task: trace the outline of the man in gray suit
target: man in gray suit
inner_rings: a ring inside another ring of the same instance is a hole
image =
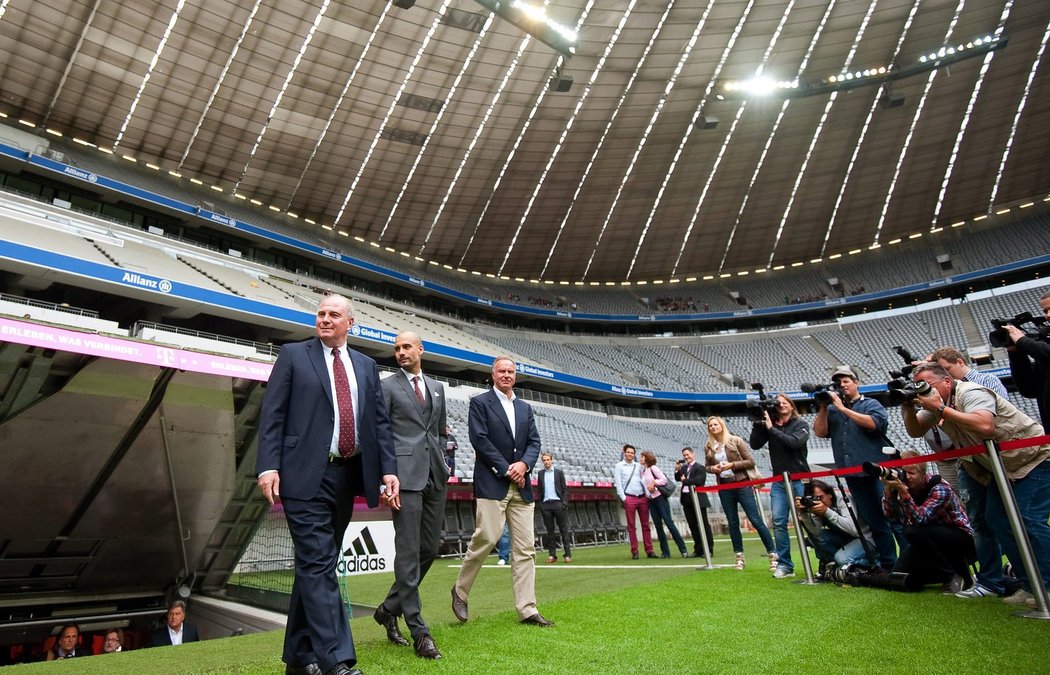
[[[440,659],[442,655],[438,650],[421,615],[419,586],[437,555],[447,491],[448,470],[444,460],[447,429],[445,398],[442,384],[424,375],[421,370],[421,359],[424,349],[420,338],[415,332],[405,331],[395,338],[394,353],[401,370],[382,382],[393,434],[400,488],[401,508],[392,512],[395,531],[395,580],[386,598],[375,611],[374,620],[385,628],[388,639],[397,646],[409,644],[399,631],[397,617],[403,616],[413,638],[415,653],[421,658]]]

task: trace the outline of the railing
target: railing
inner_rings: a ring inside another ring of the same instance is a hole
[[[96,311],[43,301],[39,301],[4,293],[0,293],[0,300],[27,306],[58,311],[91,318],[99,318],[99,313]]]
[[[145,321],[137,321],[133,327],[131,335],[139,338],[143,329],[148,328],[164,332],[194,337],[243,346],[251,347],[260,353],[276,357],[280,348],[270,343],[263,343],[195,330]]]

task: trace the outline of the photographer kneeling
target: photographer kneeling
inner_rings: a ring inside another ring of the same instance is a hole
[[[828,578],[828,569],[832,564],[841,568],[856,563],[869,564],[864,542],[846,505],[839,502],[833,488],[822,480],[814,479],[806,487],[806,496],[795,498],[795,506],[801,523],[820,561],[820,577]],[[862,523],[864,537],[872,547],[871,534]]]
[[[974,582],[969,571],[969,565],[977,560],[972,528],[958,495],[939,475],[928,475],[926,463],[905,466],[901,472],[886,471],[882,479],[884,485],[883,508],[886,518],[904,525],[904,535],[910,545],[902,551],[893,569],[894,573],[908,574],[906,586],[909,590],[919,591],[927,584],[940,583],[953,592],[970,589]],[[902,458],[918,457],[919,453],[912,451],[903,451]]]

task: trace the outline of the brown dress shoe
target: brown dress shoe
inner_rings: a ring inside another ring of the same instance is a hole
[[[383,604],[380,604],[375,611],[373,618],[377,623],[385,628],[387,638],[392,644],[400,646],[406,646],[410,643],[400,632],[398,625],[397,617],[387,610]]]
[[[429,634],[425,634],[415,641],[414,647],[416,655],[421,658],[432,659],[436,660],[442,658],[442,654],[438,650],[432,638]]]
[[[566,563],[571,563],[572,561],[572,557],[570,556],[566,556],[563,558],[563,562]]]
[[[533,625],[541,627],[553,627],[555,623],[547,619],[540,614],[536,613],[524,619],[519,623]]]
[[[467,601],[459,597],[454,586],[451,591],[452,601],[452,610],[456,618],[461,622],[467,622],[468,618],[468,610]]]
[[[557,561],[557,557],[555,556],[550,556],[546,559],[546,563],[556,563]]]

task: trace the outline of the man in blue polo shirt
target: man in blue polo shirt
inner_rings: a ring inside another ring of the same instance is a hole
[[[893,531],[882,510],[881,500],[883,488],[880,480],[859,472],[860,465],[865,461],[878,463],[886,459],[881,449],[890,444],[886,438],[888,423],[887,412],[880,402],[859,394],[859,378],[849,366],[840,366],[831,374],[835,389],[830,392],[830,402],[820,402],[818,413],[812,426],[816,436],[831,439],[833,453],[837,468],[858,467],[858,474],[845,478],[856,510],[861,520],[869,526],[877,551],[879,566],[888,571],[892,569],[897,557]]]

